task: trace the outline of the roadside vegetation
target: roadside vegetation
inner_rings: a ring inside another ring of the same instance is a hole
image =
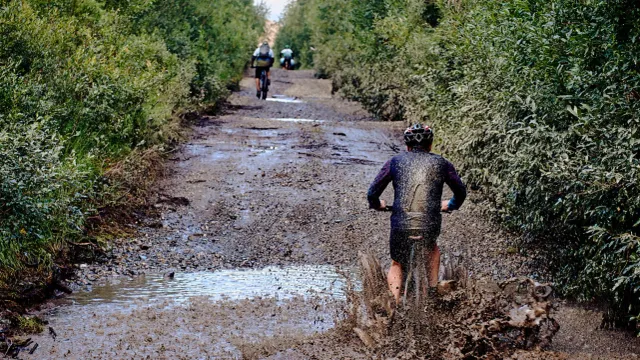
[[[66,262],[70,245],[94,241],[87,238],[87,219],[99,217],[104,208],[130,202],[135,181],[127,176],[130,171],[147,172],[156,163],[148,160],[158,156],[179,137],[181,114],[215,106],[240,79],[248,57],[263,29],[265,12],[250,0],[226,0],[214,1],[190,0],[155,2],[145,0],[123,1],[114,0],[0,1],[0,289],[19,290],[31,282],[43,284],[55,276],[53,264]]]
[[[630,0],[559,1],[523,0],[513,1],[475,0],[439,1],[409,0],[299,0],[289,4],[277,44],[290,43],[306,67],[314,67],[320,76],[331,75],[335,89],[348,99],[358,101],[382,120],[403,120],[409,122],[427,122],[435,127],[440,150],[460,167],[468,184],[482,191],[494,215],[507,226],[522,233],[522,253],[533,247],[545,249],[556,281],[564,295],[587,301],[607,300],[612,306],[611,318],[620,324],[634,324],[640,317],[640,106],[640,21],[640,5]]]

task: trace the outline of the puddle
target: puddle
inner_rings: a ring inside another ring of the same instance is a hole
[[[282,95],[273,95],[273,97],[265,99],[268,101],[276,102],[289,103],[303,103],[305,102],[301,100],[294,97],[289,97]]]
[[[74,294],[69,298],[73,304],[59,308],[48,319],[48,327],[55,329],[57,339],[46,332],[31,337],[40,346],[33,355],[22,353],[25,359],[143,359],[203,359],[220,358],[243,359],[243,348],[248,344],[269,341],[275,337],[293,339],[329,330],[335,326],[335,320],[342,318],[346,301],[346,281],[335,266],[305,266],[241,269],[191,273],[176,273],[174,279],[168,279],[159,274],[148,275],[136,279],[116,281],[103,286],[96,286],[92,292]],[[351,275],[354,269],[344,269]]]
[[[241,147],[234,147],[228,144],[215,144],[215,146],[210,144],[189,144],[184,146],[186,150],[183,159],[189,160],[194,157],[199,157],[206,161],[211,161],[215,162],[230,159],[237,156],[245,156],[243,153],[247,151],[251,152],[247,156],[251,157],[261,155],[273,153],[282,147],[282,145],[259,145],[260,142],[249,139],[247,144]],[[183,166],[191,166],[186,164]]]
[[[269,118],[268,120],[276,121],[291,122],[314,122],[319,123],[326,122],[323,120],[306,119],[290,118]]]
[[[75,294],[68,298],[76,304],[132,303],[138,300],[160,301],[167,300],[177,303],[183,303],[193,297],[203,296],[213,300],[239,300],[257,297],[272,297],[278,299],[287,299],[297,297],[324,297],[344,301],[346,283],[345,279],[334,266],[325,265],[309,266],[269,267],[261,269],[233,270],[221,270],[213,272],[176,273],[174,279],[169,279],[160,274],[152,274],[129,280],[116,281],[99,287],[95,287],[93,291]],[[351,269],[346,273],[354,273]]]

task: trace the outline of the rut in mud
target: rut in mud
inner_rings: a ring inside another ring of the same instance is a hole
[[[22,351],[21,358],[87,358],[253,358],[302,359],[369,358],[373,355],[350,328],[338,325],[347,315],[347,277],[358,283],[358,252],[370,252],[388,266],[388,213],[376,213],[367,208],[366,188],[384,162],[403,148],[398,135],[404,124],[373,121],[359,106],[332,98],[330,81],[314,79],[309,71],[275,71],[269,101],[256,100],[252,79],[245,78],[223,115],[203,118],[193,127],[190,140],[168,159],[166,177],[158,183],[155,197],[151,200],[158,216],[140,219],[135,237],[115,240],[107,258],[97,264],[78,264],[77,293],[45,312],[52,331],[32,338],[39,346],[32,356]],[[444,217],[440,244],[445,252],[464,256],[472,276],[500,279],[535,275],[540,266],[536,257],[513,251],[515,243],[483,218],[471,200],[460,211]],[[566,352],[571,356],[631,356],[640,349],[638,341],[622,333],[597,331],[598,314],[561,304],[556,315],[561,327],[551,349]],[[382,197],[391,200],[389,190]]]

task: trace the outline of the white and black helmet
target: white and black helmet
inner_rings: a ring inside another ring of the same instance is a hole
[[[416,124],[407,128],[404,132],[404,141],[407,146],[426,146],[430,145],[433,141],[433,133],[432,129],[428,126],[420,124]]]

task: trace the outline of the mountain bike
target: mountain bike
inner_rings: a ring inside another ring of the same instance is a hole
[[[424,244],[422,236],[409,236],[409,239],[413,241],[410,252],[409,263],[408,269],[403,269],[403,281],[402,304],[406,307],[417,309],[421,309],[430,296],[434,296],[428,290],[430,285],[428,280],[429,276],[427,268],[427,261],[425,257],[426,250]],[[393,211],[393,206],[387,205],[384,211]],[[445,277],[451,276],[451,274],[445,274]],[[446,264],[450,267],[452,264]]]
[[[267,95],[269,87],[267,71],[267,68],[262,68],[260,73],[259,82],[261,99],[265,100],[267,97]],[[251,66],[251,68],[256,68],[255,66]]]

